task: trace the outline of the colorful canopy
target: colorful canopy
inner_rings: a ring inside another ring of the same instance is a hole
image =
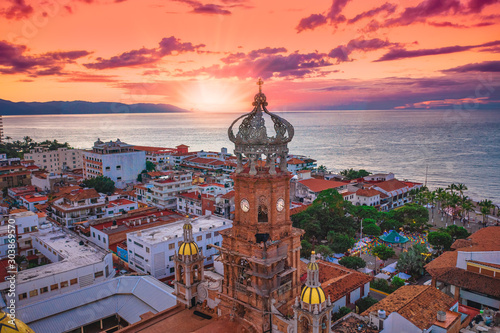
[[[387,234],[385,234],[379,237],[382,241],[390,243],[402,244],[407,242],[410,240],[405,236],[400,234],[393,230],[392,230]]]

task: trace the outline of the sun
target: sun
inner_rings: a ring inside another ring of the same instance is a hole
[[[210,79],[204,80],[189,81],[183,84],[179,93],[183,106],[187,109],[195,111],[222,112],[239,112],[247,110],[252,107],[249,103],[250,97],[256,91],[249,91],[247,82],[239,80],[221,80]]]

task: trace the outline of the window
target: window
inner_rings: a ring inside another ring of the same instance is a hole
[[[74,285],[78,283],[78,279],[76,278],[70,280],[70,285]]]
[[[23,228],[23,232],[26,233],[30,232],[29,231],[29,228],[27,227],[25,228]]]
[[[104,275],[103,272],[104,271],[97,271],[99,272],[95,272],[94,277],[97,278],[102,277]]]
[[[122,177],[117,177],[117,179],[118,181],[122,179]]]
[[[42,294],[48,292],[48,287],[44,287],[40,288],[40,294]]]
[[[206,239],[210,239],[212,235],[213,234],[210,233],[206,234]]]
[[[197,236],[196,240],[198,241],[202,241],[202,236],[200,235],[198,236]]]
[[[116,168],[116,170],[121,170],[121,166],[119,165],[117,165]]]
[[[93,238],[95,238],[95,232],[93,232]]]
[[[172,255],[170,256],[169,257],[169,261],[173,261],[174,256]]]
[[[181,246],[183,242],[181,241],[179,241],[178,244],[179,248]]]
[[[173,267],[171,268],[170,269],[170,273],[174,273],[175,272],[175,268]]]
[[[21,293],[23,294],[19,294],[19,300],[22,300],[27,298],[27,293]]]
[[[59,285],[58,284],[55,284],[51,285],[50,290],[51,288],[51,291],[59,289]]]
[[[146,253],[150,253],[150,248],[146,247]]]
[[[38,290],[36,289],[31,291],[30,290],[29,295],[31,297],[33,297],[38,295]]]
[[[68,281],[64,281],[60,283],[60,285],[61,289],[67,287],[68,287]]]
[[[100,241],[101,240],[101,236],[99,234],[98,236],[98,240]]]
[[[220,234],[219,231],[215,231],[214,233],[214,237],[218,236]]]
[[[144,260],[144,257],[136,253],[135,252],[135,256],[139,258]]]
[[[171,243],[170,245],[169,243],[169,250],[171,250],[175,248],[175,243]]]
[[[215,246],[219,246],[221,244],[219,242],[215,242],[214,244]]]
[[[37,227],[36,226],[32,226],[30,230],[33,232],[37,230]]]
[[[106,240],[103,236],[103,242],[106,243]]]
[[[110,167],[108,166],[104,169],[106,169],[106,171],[110,171]]]
[[[141,248],[145,247],[141,244],[134,241],[134,243],[135,245],[141,247]]]

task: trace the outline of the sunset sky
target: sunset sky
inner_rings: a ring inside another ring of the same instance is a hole
[[[188,109],[204,111],[239,111],[249,109],[252,96],[257,91],[256,78],[263,77],[264,87],[271,110],[340,109],[489,108],[499,108],[500,101],[500,0],[402,0],[398,1],[326,0],[103,0],[0,0],[0,99],[19,101],[85,100],[130,103],[167,103]]]

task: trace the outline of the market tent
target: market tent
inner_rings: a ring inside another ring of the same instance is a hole
[[[387,280],[391,277],[389,275],[382,273],[380,273],[376,275],[375,278],[378,279],[382,279]]]
[[[362,268],[359,268],[358,271],[366,274],[370,274],[374,271],[373,270],[366,267]]]
[[[405,236],[400,234],[393,230],[392,230],[388,233],[383,233],[385,234],[379,237],[382,241],[389,243],[398,244],[402,244],[407,242],[410,240]]]
[[[411,276],[405,273],[401,272],[396,275],[397,276],[402,279],[405,280],[409,279]]]
[[[398,270],[396,268],[397,262],[395,262],[381,269],[382,271],[390,273],[394,273]]]

